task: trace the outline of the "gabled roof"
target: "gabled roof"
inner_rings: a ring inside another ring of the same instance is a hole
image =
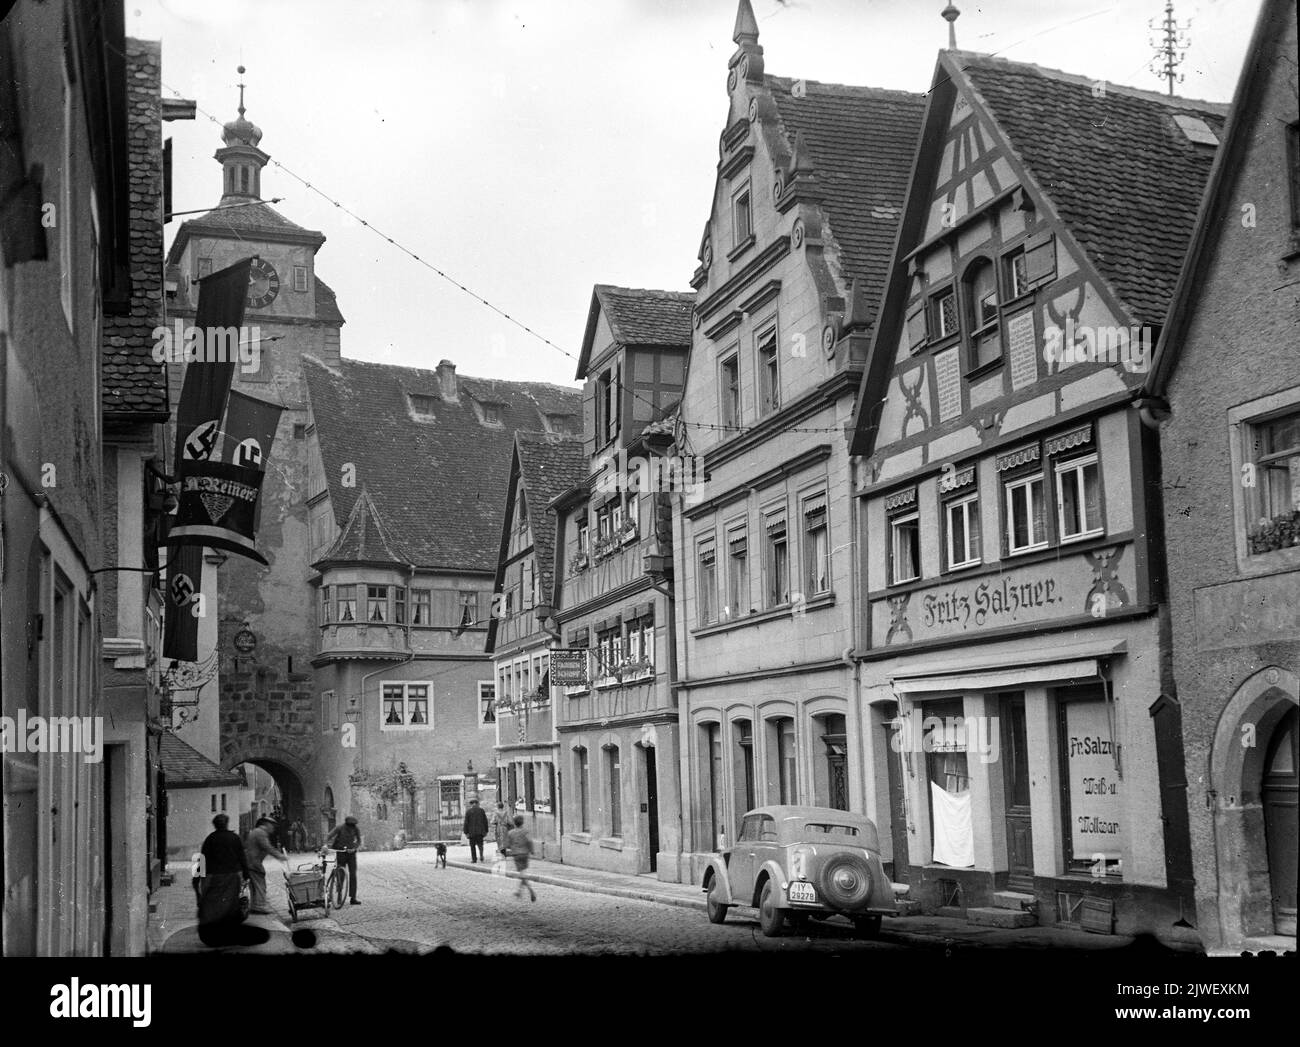
[[[830,232],[840,249],[848,278],[865,281],[869,301],[876,301],[885,282],[926,104],[924,94],[792,79],[768,74],[763,79],[776,105],[792,153],[798,138],[802,163],[810,164],[824,198],[822,208],[829,221]],[[793,92],[796,81],[801,85],[799,97]]]
[[[303,369],[335,520],[349,518],[363,484],[391,549],[419,567],[494,573],[501,530],[501,490],[508,474],[516,429],[542,430],[546,414],[579,414],[581,405],[579,390],[542,383],[456,377],[457,396],[444,401],[437,371],[342,359],[336,368],[305,356]],[[432,413],[424,418],[413,415],[410,395],[432,397]],[[500,424],[485,423],[474,403],[500,404]],[[343,486],[344,464],[352,464],[356,487]]]
[[[1209,268],[1214,245],[1236,219],[1231,195],[1238,175],[1241,171],[1247,154],[1256,141],[1250,132],[1258,119],[1256,108],[1272,76],[1281,75],[1277,57],[1278,40],[1286,40],[1287,19],[1297,17],[1293,0],[1265,0],[1261,8],[1237,85],[1231,110],[1204,194],[1191,241],[1154,354],[1152,366],[1143,389],[1144,394],[1164,397],[1177,365],[1187,331],[1195,315],[1197,294]]]
[[[606,348],[592,345],[598,319],[602,310],[616,342],[623,346],[690,346],[692,331],[692,312],[695,301],[695,293],[629,288],[597,284],[594,288],[577,373],[579,379],[584,377],[592,354]]]
[[[160,43],[127,38],[127,94],[128,178],[131,197],[129,236],[131,290],[128,315],[105,314],[103,321],[101,364],[102,376],[102,407],[105,415],[160,419],[169,413],[165,367],[153,359],[153,331],[162,321],[163,188],[160,83]]]
[[[880,309],[886,320],[874,333],[852,423],[851,454],[872,453],[882,395],[892,368],[909,285],[904,259],[921,243],[945,133],[958,90],[969,91],[999,143],[1005,145],[1015,177],[1047,212],[1056,216],[1135,323],[1158,325],[1163,321],[1189,240],[1197,204],[1214,158],[1210,147],[1194,146],[1172,120],[1180,113],[1198,117],[1217,132],[1223,125],[1224,105],[1181,99],[1106,83],[1103,96],[1089,78],[969,52],[943,51],[937,60],[919,149],[913,167],[895,256],[892,260]]]
[[[378,511],[363,484],[345,524],[332,546],[314,566],[336,563],[408,564],[409,560],[394,545],[380,519]]]
[[[513,518],[517,510],[515,504],[518,482],[522,479],[533,546],[533,556],[544,602],[554,603],[556,515],[548,507],[551,500],[580,482],[588,470],[582,437],[576,436],[520,431],[515,434],[515,446],[507,483],[507,490],[498,557],[495,591],[502,591]],[[494,615],[489,623],[486,650],[491,652],[495,645],[497,619]]]
[[[166,777],[167,789],[204,786],[243,787],[246,783],[239,774],[225,770],[172,733],[163,732],[160,742],[160,763]]]
[[[1179,98],[1107,84],[1102,99],[1095,95],[1092,79],[971,52],[944,52],[939,63],[960,70],[979,95],[1028,172],[1093,263],[1140,324],[1162,323],[1191,237],[1193,224],[1216,150],[1194,147],[1172,121],[1175,114],[1198,116],[1218,135],[1224,125],[1225,105]]]

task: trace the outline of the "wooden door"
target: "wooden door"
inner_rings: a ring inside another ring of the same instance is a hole
[[[1028,759],[1027,754],[1024,696],[1017,693],[1002,696],[1000,718],[1006,826],[1008,857],[1008,884],[1014,888],[1032,889],[1033,875],[1033,852]]]
[[[1297,923],[1298,825],[1298,784],[1297,769],[1300,764],[1300,755],[1297,751],[1297,709],[1292,709],[1275,728],[1266,758],[1261,791],[1273,908],[1275,934],[1295,936]]]
[[[893,856],[891,876],[895,882],[908,883],[909,867],[907,824],[907,811],[905,795],[902,755],[894,745],[894,729],[887,722],[883,727],[886,741],[890,827]]]

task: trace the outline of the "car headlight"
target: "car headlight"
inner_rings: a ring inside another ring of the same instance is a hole
[[[809,876],[809,871],[813,854],[812,848],[800,845],[794,848],[791,855],[791,879],[807,880]]]

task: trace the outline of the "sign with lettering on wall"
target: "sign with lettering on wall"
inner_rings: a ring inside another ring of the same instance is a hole
[[[1121,785],[1116,768],[1107,705],[1104,700],[1069,702],[1065,704],[1065,758],[1070,812],[1071,854],[1075,860],[1095,860],[1099,854],[1109,861],[1121,859],[1124,827]]]
[[[1015,568],[1014,561],[1003,561],[1004,571],[946,578],[934,585],[871,598],[872,647],[892,646],[960,636],[964,637],[1046,621],[1086,616],[1098,618],[1133,605],[1137,590],[1136,571],[1129,546],[1125,544]]]
[[[588,684],[587,673],[587,661],[588,651],[584,648],[574,648],[572,649],[558,649],[550,651],[550,684],[554,686],[584,686]]]

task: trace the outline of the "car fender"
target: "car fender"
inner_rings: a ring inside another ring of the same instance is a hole
[[[710,872],[713,880],[719,884],[720,902],[724,904],[734,904],[726,862],[720,858],[710,858],[703,881],[710,884]],[[710,887],[705,885],[702,889],[707,893]]]
[[[761,892],[757,887],[765,876],[774,881],[778,889],[777,908],[789,908],[784,887],[789,878],[779,862],[770,859],[762,863],[755,875],[756,890],[753,904],[757,906]]]

